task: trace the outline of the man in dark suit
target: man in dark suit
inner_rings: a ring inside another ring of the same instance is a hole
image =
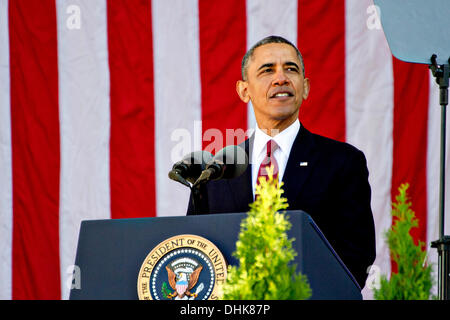
[[[247,212],[254,199],[257,180],[267,158],[275,165],[277,177],[284,182],[283,189],[289,205],[289,210],[303,210],[311,216],[340,257],[352,273],[362,289],[367,277],[367,269],[375,260],[375,233],[372,213],[370,205],[371,191],[368,179],[368,171],[364,154],[353,146],[311,133],[298,120],[300,106],[309,93],[309,80],[305,78],[303,60],[299,51],[293,44],[281,37],[272,36],[264,39],[253,46],[244,57],[242,64],[242,80],[237,81],[236,90],[244,103],[252,102],[257,124],[254,134],[242,144],[249,156],[250,164],[244,174],[234,179],[211,181],[202,187],[202,207],[207,208],[209,213]],[[191,200],[187,214],[195,214]]]

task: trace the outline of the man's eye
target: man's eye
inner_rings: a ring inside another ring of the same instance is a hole
[[[294,72],[298,72],[298,69],[294,67],[288,67],[287,70],[290,71]]]

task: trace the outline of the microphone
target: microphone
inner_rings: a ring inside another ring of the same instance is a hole
[[[168,175],[170,179],[181,183],[186,186],[190,188],[191,186],[189,182],[193,184],[199,177],[203,171],[206,167],[206,164],[210,162],[213,158],[212,154],[206,151],[195,151],[188,154],[183,157],[182,160],[175,163],[172,168]]]
[[[236,178],[244,173],[248,166],[248,157],[244,149],[235,145],[231,145],[233,146],[228,146],[219,151],[208,163],[203,171],[199,177],[195,182],[193,186],[212,180],[227,179]]]

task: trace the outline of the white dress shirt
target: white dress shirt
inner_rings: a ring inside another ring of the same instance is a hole
[[[253,197],[255,197],[255,188],[256,190],[258,171],[260,166],[266,155],[266,148],[267,142],[271,139],[277,143],[278,147],[273,153],[278,165],[279,170],[278,175],[279,179],[282,180],[293,143],[300,129],[300,123],[298,119],[283,131],[273,137],[267,134],[257,126],[255,132],[251,161],[252,177],[252,183]]]

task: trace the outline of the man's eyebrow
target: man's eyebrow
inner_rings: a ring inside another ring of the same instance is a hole
[[[264,64],[259,67],[257,71],[261,70],[261,69],[269,67],[272,67],[276,64],[274,63],[266,63]],[[298,65],[294,62],[288,61],[283,64],[286,66],[294,66],[298,69],[300,69]]]
[[[266,63],[262,65],[258,68],[257,72],[258,71],[264,68],[268,67],[272,67],[276,64],[272,63]]]
[[[291,62],[289,61],[287,62],[283,65],[288,66],[294,66],[298,69],[300,69],[298,65],[294,62]]]

